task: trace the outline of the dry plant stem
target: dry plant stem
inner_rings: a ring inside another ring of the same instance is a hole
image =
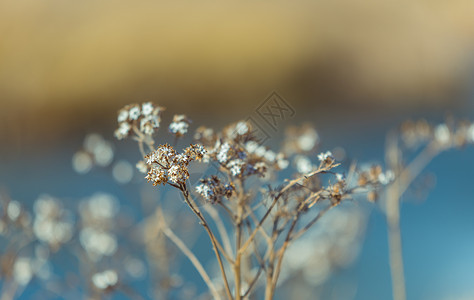
[[[234,260],[231,256],[232,250],[228,253],[221,244],[215,236],[214,234],[213,234],[217,248],[227,261],[228,263],[232,265],[234,264]],[[196,209],[196,211],[200,211],[198,210],[195,201],[190,197],[189,196],[187,200],[191,203],[192,207]],[[217,217],[217,219],[213,219],[216,221],[216,226],[218,227],[218,231],[220,230],[219,228],[218,221],[221,218]],[[169,184],[181,190],[181,187],[168,182],[168,184]],[[225,232],[225,226],[224,228],[222,223],[222,226],[221,231],[223,228]]]
[[[278,254],[278,260],[276,268],[273,276],[272,291],[275,291],[278,280],[281,270],[281,266],[283,258],[288,246],[290,245],[291,241],[295,240],[307,231],[311,227],[328,211],[332,208],[338,205],[337,201],[319,212],[306,226],[297,232],[292,236],[291,235],[295,227],[298,218],[296,218],[292,224],[290,229],[287,235],[284,243]]]
[[[301,229],[297,232],[291,237],[290,236],[290,241],[295,240],[297,239],[307,231],[311,227],[328,211],[339,204],[340,203],[336,202],[334,203],[319,212],[305,227]]]
[[[219,249],[218,251],[217,241],[208,224],[204,218],[201,213],[191,202],[189,198],[189,193],[185,185],[181,185],[180,190],[181,190],[187,204],[193,212],[200,220],[201,225],[203,226],[208,234],[212,244],[214,252],[215,252],[222,275],[225,287],[226,292],[228,299],[232,300],[233,299],[231,291],[229,285],[225,270],[220,254]]]
[[[217,211],[214,207],[210,206],[205,206],[204,208],[214,221],[221,237],[223,245],[225,252],[230,253],[232,253],[232,247],[230,241],[229,235],[222,220],[219,215]]]
[[[144,147],[144,144],[148,144],[147,145],[150,151],[152,151],[154,150],[153,145],[153,141],[149,139],[147,140],[146,136],[140,132],[140,130],[135,126],[133,126],[133,129],[135,133],[136,134],[135,139],[138,143],[139,148],[140,152],[143,157],[147,155],[146,154]]]
[[[209,289],[211,294],[213,295],[214,299],[221,299],[221,298],[215,286],[212,282],[209,276],[205,270],[200,262],[193,253],[179,237],[175,235],[173,231],[165,224],[162,213],[160,211],[161,217],[161,229],[164,234],[171,240],[192,263],[207,285]]]
[[[266,256],[268,256],[268,266],[266,272],[265,296],[265,300],[271,300],[273,297],[272,284],[274,268],[275,256],[275,245],[278,235],[278,231],[276,230],[278,225],[278,220],[280,219],[276,218],[274,222],[272,233],[272,242],[270,246],[269,244],[268,255],[266,253]]]
[[[432,143],[426,146],[424,150],[405,168],[400,173],[400,152],[396,138],[391,134],[387,141],[387,148],[386,159],[392,170],[398,170],[399,176],[387,190],[387,200],[386,211],[388,228],[389,242],[389,249],[390,265],[392,281],[393,297],[394,300],[406,300],[406,291],[404,273],[402,245],[400,223],[400,198],[408,188],[413,181],[440,150],[436,143]]]
[[[236,229],[236,254],[234,264],[233,266],[235,278],[235,300],[241,300],[241,259],[243,252],[240,252],[242,237],[242,220],[244,200],[244,185],[242,180],[239,180],[239,188],[240,190],[238,195],[237,204]]]
[[[258,244],[257,240],[254,239],[253,244],[254,242],[254,253],[257,260],[259,264],[259,268],[256,275],[254,277],[251,281],[247,290],[242,297],[245,298],[251,291],[255,285],[262,272],[262,271],[266,270],[265,267],[265,263],[258,250]],[[249,235],[251,231],[251,227],[250,222],[247,221],[246,223],[248,231]]]
[[[288,183],[275,197],[272,202],[270,206],[247,240],[239,250],[242,254],[251,243],[256,234],[259,230],[280,198],[285,192],[300,181],[311,177],[319,173],[323,173],[335,167],[339,166],[339,164],[333,164],[325,167],[319,167],[317,170],[290,181]]]

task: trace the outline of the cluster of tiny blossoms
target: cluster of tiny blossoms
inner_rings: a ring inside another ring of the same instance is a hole
[[[200,184],[196,186],[196,192],[200,195],[207,201],[214,203],[219,202],[223,197],[230,198],[232,195],[234,190],[234,186],[228,183],[224,183],[216,176],[210,176],[212,177],[201,179]]]
[[[191,121],[192,120],[188,119],[186,115],[180,114],[182,115],[174,115],[172,123],[170,123],[169,128],[170,133],[174,134],[177,137],[181,137],[188,132],[189,124],[190,126]]]
[[[202,145],[196,144],[191,145],[182,153],[177,153],[174,148],[167,144],[159,146],[160,147],[146,156],[145,158],[148,169],[148,173],[145,178],[153,183],[153,185],[165,184],[169,181],[179,185],[184,184],[189,177],[188,165],[192,161],[202,159],[206,152],[206,151]]]
[[[119,124],[118,128],[115,132],[115,137],[120,140],[125,138],[132,134],[134,130],[142,134],[150,136],[154,133],[157,128],[159,128],[161,120],[161,114],[164,109],[163,107],[156,106],[150,102],[146,102],[141,105],[135,104],[128,105],[119,110],[117,119]]]
[[[208,153],[205,157],[205,161],[217,161],[222,169],[234,177],[244,177],[252,175],[265,176],[268,169],[274,169],[279,170],[284,169],[289,165],[283,153],[276,153],[264,146],[259,144],[257,139],[253,133],[251,126],[248,122],[240,121],[225,128],[219,133],[215,133],[212,129],[201,127],[196,131],[195,138],[208,149]]]

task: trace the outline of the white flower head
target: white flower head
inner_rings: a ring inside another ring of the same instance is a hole
[[[327,151],[327,152],[320,153],[318,156],[318,159],[322,162],[326,161],[328,159],[333,159],[333,156],[331,151]]]
[[[123,122],[119,124],[119,128],[114,133],[116,138],[120,140],[126,138],[129,134],[131,130],[131,128],[130,124],[126,122]]]
[[[91,279],[95,287],[102,290],[115,286],[118,282],[118,276],[115,270],[107,270],[102,272],[94,274]]]
[[[245,163],[243,160],[239,159],[233,159],[235,160],[231,160],[227,165],[227,167],[230,171],[233,176],[237,176],[241,174],[242,173],[242,169],[245,164]]]
[[[129,115],[129,114],[128,110],[122,109],[121,109],[118,114],[118,118],[117,119],[119,123],[124,122],[128,119]]]
[[[384,174],[383,172],[378,175],[378,180],[382,185],[386,185],[393,181],[395,177],[393,171],[389,170],[387,170]]]
[[[449,143],[451,136],[450,130],[446,124],[440,124],[435,128],[435,132],[434,133],[436,141],[441,144],[445,145]]]
[[[250,140],[252,141],[248,141],[245,145],[245,149],[246,149],[248,153],[253,153],[258,149],[259,145],[257,142]]]
[[[228,155],[230,148],[231,148],[229,143],[225,143],[220,146],[220,149],[217,155],[217,159],[220,163],[224,163],[228,161],[229,157],[228,156],[230,155]]]
[[[249,133],[250,129],[247,123],[248,122],[241,121],[240,122],[239,121],[235,127],[236,133],[239,135],[244,135],[248,133]]]
[[[129,118],[132,120],[137,120],[140,116],[141,112],[140,111],[140,107],[137,105],[135,105],[131,107],[129,111]]]
[[[468,142],[474,143],[474,124],[471,124],[468,129],[467,132],[467,137],[466,137]]]
[[[17,201],[10,201],[8,204],[7,210],[7,214],[10,219],[10,220],[15,221],[17,220],[21,213],[21,206],[19,202]]]
[[[178,137],[182,136],[187,133],[189,126],[191,122],[185,115],[175,115],[173,119],[173,122],[169,125],[169,129],[170,133],[174,134]]]
[[[147,102],[142,104],[142,115],[145,116],[151,115],[154,109],[154,107],[152,103],[151,102]]]

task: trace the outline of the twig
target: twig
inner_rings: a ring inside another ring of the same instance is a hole
[[[406,300],[406,291],[404,273],[402,245],[400,223],[400,198],[408,188],[412,182],[422,171],[426,166],[439,152],[436,142],[432,142],[426,146],[422,152],[404,169],[399,173],[397,178],[387,190],[387,199],[386,212],[388,228],[389,248],[389,256],[394,300]],[[387,162],[393,170],[399,169],[400,163],[399,150],[396,136],[390,134],[387,139],[386,156]]]
[[[207,285],[211,293],[215,299],[221,299],[219,294],[215,286],[212,282],[209,276],[205,270],[200,262],[193,253],[179,237],[175,235],[173,231],[165,224],[164,217],[160,210],[160,219],[161,229],[164,234],[171,240],[192,263]]]
[[[203,226],[208,234],[212,244],[214,252],[215,252],[222,275],[225,287],[226,292],[229,300],[233,299],[230,289],[227,277],[225,271],[217,244],[218,243],[208,224],[204,218],[201,213],[191,202],[189,198],[189,193],[185,185],[181,185],[181,190],[186,202],[193,212],[200,220],[201,225]]]
[[[217,211],[214,207],[210,206],[205,206],[204,208],[214,221],[221,237],[225,251],[229,253],[232,253],[232,247],[230,241],[229,234],[228,234],[224,224]]]

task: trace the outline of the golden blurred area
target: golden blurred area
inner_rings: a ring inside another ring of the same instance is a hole
[[[456,94],[467,86],[468,74],[473,71],[474,29],[474,2],[470,0],[439,1],[435,0],[389,1],[362,0],[316,1],[241,1],[235,2],[199,1],[82,1],[32,0],[18,1],[6,0],[0,2],[0,96],[2,100],[0,136],[4,141],[26,144],[49,137],[58,138],[90,122],[101,122],[101,115],[114,116],[115,110],[125,103],[152,100],[162,105],[189,106],[197,110],[204,107],[212,113],[219,113],[230,108],[238,111],[243,102],[249,104],[244,111],[254,108],[252,102],[275,89],[283,90],[293,101],[309,104],[311,110],[326,101],[354,101],[359,105],[369,105],[383,101],[397,101],[389,105],[411,106],[413,99],[432,104],[455,100]]]

